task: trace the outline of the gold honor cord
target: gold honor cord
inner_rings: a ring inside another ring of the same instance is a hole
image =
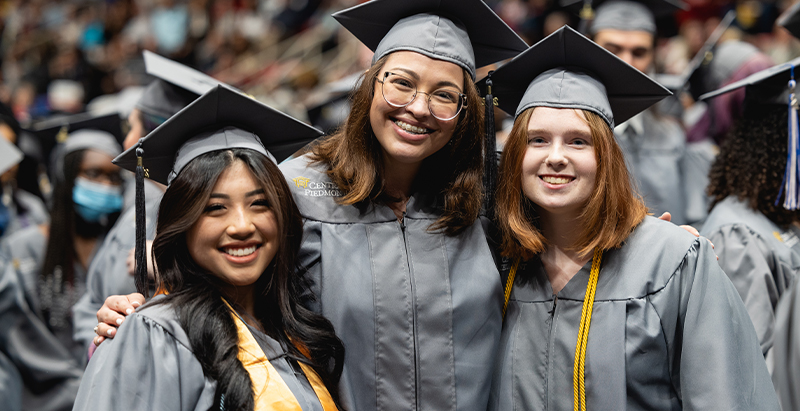
[[[585,372],[585,366],[586,350],[595,294],[597,286],[602,256],[602,250],[598,247],[594,251],[590,276],[583,305],[580,324],[576,346],[573,376],[574,400],[574,411],[586,411]]]
[[[509,273],[506,284],[504,294],[504,302],[502,314],[503,318],[505,317],[507,307],[516,272],[518,268],[520,261],[518,257],[514,262],[514,263]]]

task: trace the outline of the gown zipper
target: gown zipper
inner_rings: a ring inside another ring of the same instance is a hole
[[[405,223],[406,213],[404,210],[402,218],[399,222],[403,237],[406,254],[407,264],[409,276],[409,284],[411,295],[412,317],[412,336],[414,368],[414,398],[415,410],[419,410],[420,408],[418,393],[419,393],[419,389],[418,384],[419,380],[419,376],[417,344],[417,332],[415,287],[411,262],[409,258],[408,248],[408,239],[405,230],[406,226]]]
[[[553,333],[555,319],[558,299],[558,295],[556,293],[554,296],[552,308],[549,312],[550,316],[549,332],[548,336],[549,340],[547,354],[547,376],[545,390],[545,409],[550,409],[550,385],[552,368],[555,340]]]

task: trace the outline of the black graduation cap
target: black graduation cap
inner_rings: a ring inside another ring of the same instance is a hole
[[[798,101],[796,95],[795,69],[800,65],[800,57],[788,62],[777,65],[753,74],[746,78],[701,96],[701,100],[709,99],[745,87],[744,115],[751,118],[758,118],[765,112],[784,109],[790,111],[789,120],[788,158],[783,182],[776,205],[782,193],[784,197],[783,207],[789,210],[797,210],[800,206],[800,162],[798,156],[800,152],[800,123],[798,123]]]
[[[795,38],[800,38],[800,3],[796,3],[787,10],[778,18],[776,23],[781,26],[788,30]]]
[[[800,76],[800,57],[783,64],[779,64],[751,75],[743,79],[711,92],[706,93],[700,96],[700,100],[705,100],[745,87],[745,113],[749,114],[754,110],[759,110],[768,106],[787,106],[790,92],[789,82],[794,76],[794,68],[798,67],[796,75]]]
[[[73,115],[59,115],[34,124],[31,129],[39,141],[42,155],[46,161],[50,161],[48,168],[51,174],[60,175],[57,167],[58,157],[65,155],[64,146],[71,134],[81,130],[93,130],[101,132],[104,137],[98,137],[96,147],[93,147],[91,139],[82,140],[81,144],[70,143],[69,152],[84,148],[95,148],[109,153],[112,157],[119,153],[119,149],[111,150],[112,146],[121,146],[124,138],[121,127],[121,121],[118,114],[114,113],[98,116],[88,113],[81,113]],[[58,153],[54,152],[58,146]]]
[[[254,150],[279,162],[285,159],[311,141],[323,135],[320,131],[270,107],[223,84],[219,84],[172,117],[114,160],[115,165],[136,172],[136,267],[135,280],[137,291],[147,296],[149,290],[145,254],[145,219],[143,177],[147,177],[154,181],[168,185],[190,161],[205,153],[233,148],[246,148]]]
[[[432,58],[451,62],[468,70],[474,80],[476,67],[480,67],[513,57],[527,48],[527,44],[481,0],[373,0],[333,14],[340,23],[375,53],[373,63],[387,54],[399,50],[415,51]]]
[[[491,74],[493,93],[498,99],[498,106],[504,111],[517,116],[529,107],[542,106],[585,109],[597,113],[612,127],[623,122],[671,94],[669,90],[568,26],[564,26]],[[486,89],[486,78],[477,83],[482,90]]]
[[[688,5],[680,0],[560,0],[561,6],[578,11],[581,19],[581,32],[585,34],[587,25],[591,20],[592,24],[590,30],[592,34],[603,29],[615,29],[627,31],[646,31],[655,35],[657,31],[656,20],[669,16],[680,10],[688,10]]]
[[[142,150],[142,165],[148,172],[150,179],[163,184],[168,184],[186,163],[197,156],[208,152],[235,147],[256,149],[266,155],[270,153],[279,163],[311,141],[323,135],[320,131],[235,90],[224,85],[218,85],[179,112],[113,161],[116,165],[135,172],[137,164],[137,149]],[[231,128],[240,130],[232,133]]]
[[[155,117],[152,121],[158,125],[185,107],[201,95],[221,83],[208,75],[184,65],[158,55],[149,51],[144,51],[143,56],[147,73],[157,78],[147,86],[136,105],[143,113]]]

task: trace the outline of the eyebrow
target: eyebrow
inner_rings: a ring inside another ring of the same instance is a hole
[[[390,69],[386,71],[400,71],[412,77],[414,80],[419,81],[420,79],[419,75],[415,72],[411,70],[400,67]],[[436,83],[436,89],[446,86],[454,88],[460,92],[462,92],[461,88],[456,84],[450,81],[444,80]]]
[[[262,189],[257,189],[246,193],[245,196],[246,198],[265,193],[266,192]],[[220,193],[212,193],[209,198],[230,199],[230,196],[226,194]]]

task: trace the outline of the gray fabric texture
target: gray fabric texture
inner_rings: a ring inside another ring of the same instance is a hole
[[[772,376],[774,384],[784,411],[800,409],[800,376],[798,372],[800,368],[800,281],[795,281],[790,291],[783,296],[776,311],[776,328],[774,344],[771,352],[776,365]]]
[[[775,310],[779,300],[790,287],[800,271],[800,229],[791,227],[781,228],[759,212],[752,209],[743,202],[734,197],[728,197],[714,207],[711,211],[701,233],[715,245],[715,252],[719,258],[719,264],[734,284],[743,301],[756,330],[765,357],[773,345],[775,330]]]
[[[383,410],[486,410],[492,368],[500,336],[502,296],[498,272],[480,220],[455,238],[426,230],[439,216],[432,199],[412,194],[402,223],[390,208],[382,205],[344,206],[335,203],[340,192],[320,167],[308,165],[307,156],[281,163],[281,168],[305,219],[304,239],[299,258],[310,284],[311,308],[325,315],[333,324],[347,351],[340,389],[344,408],[354,410],[378,409]]]
[[[755,332],[736,290],[717,264],[710,244],[669,223],[648,216],[634,231],[621,248],[604,252],[589,330],[585,372],[587,409],[680,410],[780,410]],[[493,384],[489,410],[573,410],[573,366],[578,329],[591,267],[590,260],[555,297],[538,258],[533,258],[517,272],[508,307]]]
[[[642,31],[650,33],[655,36],[657,30],[654,16],[651,10],[645,5],[639,2],[631,1],[607,1],[597,7],[594,20],[592,21],[591,32],[595,34],[604,29],[613,29],[627,31]]]

